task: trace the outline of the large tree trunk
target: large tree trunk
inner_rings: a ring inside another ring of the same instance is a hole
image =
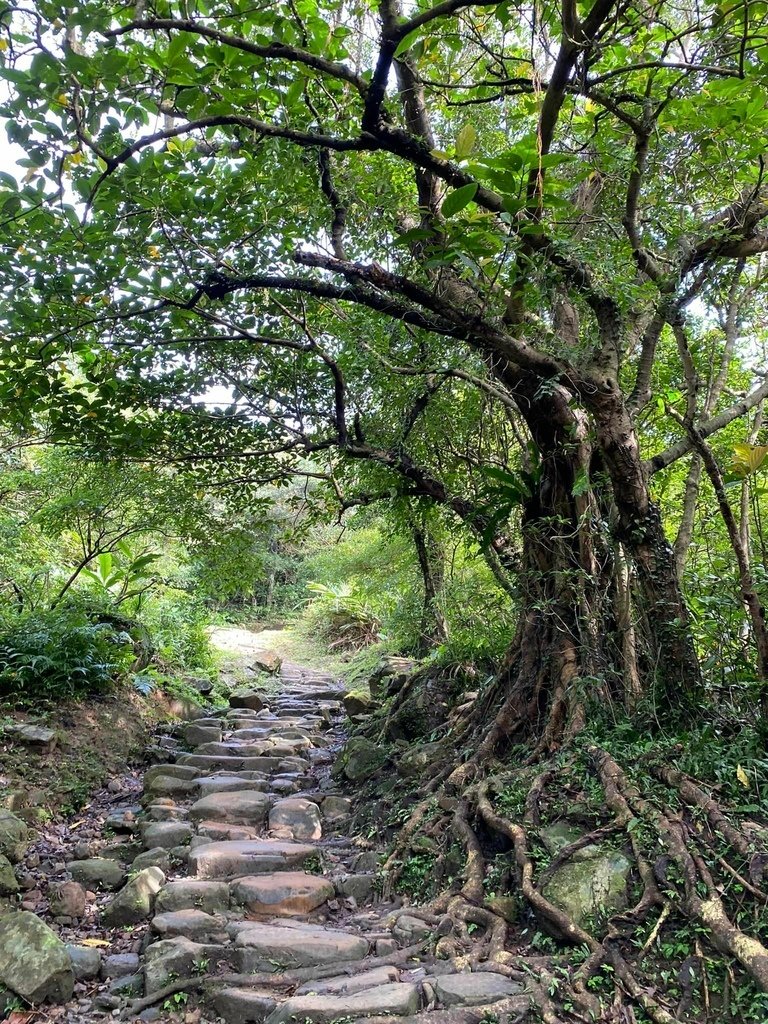
[[[583,726],[586,702],[598,698],[634,707],[645,692],[653,698],[659,719],[689,711],[700,688],[700,672],[690,633],[688,612],[680,589],[673,549],[665,537],[658,508],[651,502],[635,433],[619,392],[604,392],[590,409],[593,419],[573,405],[566,391],[557,387],[544,397],[531,396],[519,404],[542,458],[537,492],[527,500],[524,512],[519,625],[502,673],[505,697],[496,721],[483,740],[479,755],[490,754],[503,740],[532,738],[540,749],[554,749]],[[633,629],[632,605],[647,628],[641,644]],[[615,564],[617,542],[630,561],[629,567]]]
[[[659,509],[651,500],[635,431],[621,394],[617,388],[606,388],[593,402],[596,432],[595,445],[600,449],[611,483],[617,514],[617,535],[633,562],[641,611],[648,628],[648,657],[646,691],[650,685],[659,715],[682,713],[694,706],[701,687],[700,669],[692,639],[689,614],[680,585],[674,552],[664,532]]]
[[[591,456],[585,420],[552,399],[527,406],[525,414],[541,453],[538,487],[525,503],[522,523],[523,551],[519,579],[520,616],[515,637],[501,673],[505,694],[502,709],[478,751],[481,757],[506,739],[533,739],[540,749],[555,749],[584,726],[585,703],[599,688],[607,694],[622,672],[613,655],[618,647],[611,585],[612,553],[599,522],[599,507],[586,483]],[[563,421],[553,413],[557,404]]]

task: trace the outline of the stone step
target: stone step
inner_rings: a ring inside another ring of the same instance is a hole
[[[360,960],[368,954],[369,944],[365,937],[348,932],[301,923],[294,927],[284,924],[266,924],[248,921],[230,925],[230,930],[234,935],[239,969],[246,972],[271,972],[309,966],[314,966]]]
[[[241,756],[186,754],[179,757],[179,765],[185,767],[192,767],[197,770],[195,774],[218,771],[223,769],[242,770],[251,770],[264,773],[278,772],[281,762],[278,757],[263,757],[259,756],[249,757]]]
[[[194,907],[156,914],[151,923],[152,931],[164,939],[182,936],[195,941],[226,941],[226,918],[220,915],[212,915]]]
[[[249,772],[240,774],[201,776],[196,780],[200,794],[203,798],[214,794],[232,793],[242,791],[258,791],[265,792],[269,791],[269,780],[265,774],[257,778],[252,778],[257,773]]]
[[[291,838],[299,840],[316,840],[321,838],[322,833],[321,818],[319,810],[316,804],[306,799],[294,797],[277,801],[269,812],[269,826],[271,830],[279,830],[288,834]]]
[[[302,867],[309,860],[317,856],[317,851],[313,846],[290,842],[263,840],[214,842],[195,847],[190,853],[188,864],[190,874],[202,879],[213,879],[232,878]]]
[[[276,1007],[276,1001],[270,993],[259,991],[253,988],[224,988],[213,993],[211,999],[212,1005],[218,1018],[222,1019],[228,1024],[262,1024],[269,1015]]]
[[[156,898],[156,912],[161,913],[189,909],[197,909],[211,915],[225,912],[230,906],[230,888],[228,883],[219,881],[206,881],[195,879],[184,879],[166,883]]]
[[[243,877],[232,883],[231,891],[233,903],[240,905],[253,915],[288,916],[309,914],[335,895],[334,885],[325,877],[301,872],[278,872],[264,875]]]
[[[444,1007],[463,1006],[478,1006],[491,1003],[523,993],[524,989],[520,983],[501,975],[488,972],[479,972],[475,973],[461,973],[441,975],[431,980],[438,1000]]]
[[[189,810],[189,815],[192,820],[248,825],[255,827],[263,825],[267,820],[270,807],[270,799],[264,792],[254,789],[245,789],[232,792],[218,792],[204,797],[193,804]],[[311,838],[306,835],[296,838]]]
[[[410,1016],[416,1013],[421,1005],[418,985],[406,983],[391,983],[360,991],[341,994],[293,996],[281,1003],[266,1019],[266,1024],[287,1024],[292,1021],[311,1022],[315,1024],[329,1024],[342,1018],[354,1018],[375,1015]]]
[[[202,845],[206,843],[225,841],[243,841],[257,840],[262,838],[263,829],[252,826],[209,821],[199,823],[197,841],[193,845]]]
[[[142,823],[141,830],[142,841],[146,850],[160,847],[167,850],[189,842],[194,834],[194,828],[185,821],[175,821],[154,821]]]
[[[344,975],[305,982],[296,989],[295,995],[339,995],[356,992],[392,983],[399,981],[399,970],[393,966],[383,966],[355,975]]]

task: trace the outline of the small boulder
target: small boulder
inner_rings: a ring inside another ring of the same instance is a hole
[[[352,802],[351,798],[334,795],[329,795],[324,798],[321,805],[322,814],[326,819],[333,820],[348,815],[351,810]]]
[[[159,848],[169,850],[176,846],[188,843],[194,833],[192,826],[183,821],[161,821],[145,823],[142,827],[141,832],[143,844],[147,850],[153,850]]]
[[[625,908],[627,904],[627,883],[632,864],[624,854],[604,844],[591,844],[577,851],[571,859],[557,868],[543,890],[543,895],[566,913],[579,925],[583,925],[588,919],[606,917]],[[558,822],[541,830],[540,835],[543,844],[553,856],[580,836],[579,830],[565,822]]]
[[[385,750],[372,741],[363,737],[354,737],[347,742],[341,755],[340,762],[344,774],[349,781],[358,782],[366,781],[375,775],[383,766],[388,758]]]
[[[95,978],[99,975],[102,956],[101,951],[97,948],[78,945],[67,945],[66,949],[70,957],[76,981],[90,980]]]
[[[225,988],[215,992],[212,997],[212,1004],[217,1016],[230,1024],[262,1024],[277,1005],[274,998],[266,993],[247,988]]]
[[[363,691],[351,691],[344,696],[342,701],[345,712],[350,717],[371,712],[379,706],[377,702],[368,694]]]
[[[370,874],[347,874],[334,879],[334,885],[337,893],[341,896],[353,897],[357,903],[363,903],[373,895],[375,883],[375,876]]]
[[[438,999],[445,1007],[460,1006],[479,1006],[523,993],[523,987],[517,982],[501,975],[487,972],[439,975],[432,982]]]
[[[183,733],[185,742],[191,747],[196,747],[202,744],[213,742],[221,742],[222,736],[222,731],[220,727],[214,726],[204,726],[193,722],[185,726]]]
[[[25,823],[9,810],[0,807],[0,853],[13,863],[19,862],[25,854],[30,842],[29,831]]]
[[[431,927],[421,919],[413,916],[404,914],[399,917],[392,929],[393,936],[404,946],[408,946],[426,938],[432,931]]]
[[[408,778],[414,778],[420,776],[429,765],[433,761],[439,756],[443,748],[440,743],[425,743],[418,746],[412,747],[401,754],[397,761],[397,771],[399,775]]]
[[[117,860],[106,858],[93,858],[71,862],[68,866],[69,871],[75,881],[80,883],[87,889],[97,888],[107,890],[115,890],[119,888],[125,877],[125,871]]]
[[[103,980],[128,976],[135,974],[139,970],[140,964],[140,959],[138,954],[134,953],[119,953],[103,957],[100,971],[100,975]]]
[[[102,921],[109,927],[135,924],[151,916],[155,898],[165,881],[165,876],[159,868],[151,867],[143,870],[130,881],[110,902],[102,911]]]
[[[51,914],[55,917],[66,917],[78,919],[84,916],[87,904],[86,890],[78,882],[68,881],[51,887],[49,894],[49,905]]]
[[[179,937],[157,941],[147,947],[144,964],[145,978],[145,989],[147,996],[157,991],[174,979],[191,977],[200,970],[199,966],[203,960],[215,961],[219,967],[234,966],[235,954],[231,946],[204,944],[194,942],[179,935]]]
[[[282,663],[282,657],[274,651],[269,650],[258,653],[253,660],[253,669],[271,674],[275,674],[279,673]]]
[[[161,847],[155,847],[140,854],[132,861],[131,868],[131,872],[141,871],[149,867],[157,867],[166,874],[170,872],[171,866],[171,860],[169,851]]]
[[[321,837],[322,831],[320,813],[316,804],[308,800],[300,798],[288,798],[280,800],[274,805],[269,813],[269,829],[274,830],[284,830],[291,838],[299,840],[315,840]]]
[[[186,879],[168,883],[156,897],[156,913],[164,913],[188,909],[198,909],[210,915],[227,912],[230,901],[230,887],[226,882]]]
[[[35,1005],[47,1000],[60,1003],[68,1001],[73,995],[74,972],[70,956],[65,945],[51,929],[33,913],[23,911],[0,918],[0,982],[27,1001]]]
[[[56,748],[57,736],[53,730],[31,724],[18,724],[5,729],[15,740],[32,748],[39,753],[44,754],[50,753]]]
[[[484,905],[494,913],[498,915],[511,924],[516,924],[520,915],[520,904],[516,898],[509,896],[498,896],[487,899]]]
[[[230,707],[235,708],[245,708],[256,711],[262,710],[265,706],[265,702],[262,694],[252,690],[242,690],[234,692],[230,695],[229,700]]]

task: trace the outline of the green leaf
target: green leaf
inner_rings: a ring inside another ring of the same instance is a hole
[[[420,29],[417,29],[405,35],[398,45],[394,53],[394,59],[396,59],[405,53],[414,45],[418,38],[420,33]]]
[[[467,158],[474,150],[477,139],[477,131],[471,123],[466,123],[461,129],[456,137],[455,148],[455,157],[460,160]]]
[[[586,493],[590,490],[590,482],[587,470],[582,466],[577,472],[571,490],[572,496],[578,497]]]
[[[478,183],[472,182],[457,189],[448,194],[445,199],[442,206],[442,213],[447,218],[454,216],[462,210],[472,201],[478,190]]]

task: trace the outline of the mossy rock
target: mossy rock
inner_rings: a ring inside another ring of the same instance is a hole
[[[10,811],[0,808],[0,853],[13,863],[19,862],[23,857],[29,845],[29,831],[27,825]]]
[[[0,853],[0,896],[10,896],[16,894],[19,889],[19,884],[16,878],[13,867],[8,858]]]
[[[386,763],[388,755],[386,749],[363,737],[354,737],[346,744],[339,760],[341,770],[347,779],[354,782],[363,782],[373,777]]]
[[[35,1004],[48,1000],[55,1002],[66,1002],[73,996],[74,974],[69,954],[66,947],[53,930],[35,915],[28,912],[18,912],[0,919],[0,981],[28,1002]]]
[[[543,895],[556,906],[567,913],[577,925],[583,926],[595,919],[603,919],[627,907],[627,884],[632,862],[621,852],[606,846],[587,846],[578,852],[576,856],[558,868],[544,887]]]

